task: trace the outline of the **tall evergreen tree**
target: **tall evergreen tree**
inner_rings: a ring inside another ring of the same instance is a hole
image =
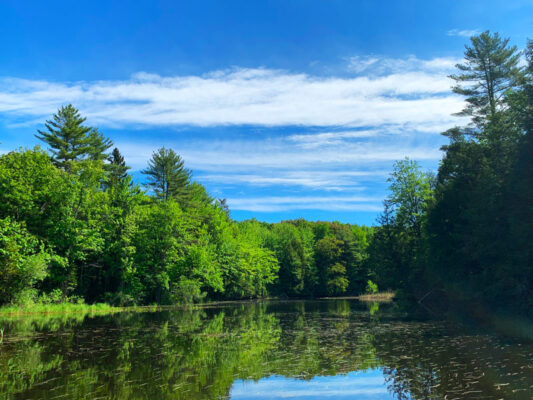
[[[87,142],[87,155],[90,160],[105,160],[109,155],[105,153],[113,146],[112,140],[106,137],[102,134],[96,129],[92,129],[89,133],[86,140]]]
[[[489,117],[493,117],[505,104],[504,94],[509,90],[517,87],[520,83],[523,76],[523,69],[519,67],[520,53],[516,46],[509,46],[509,38],[503,40],[498,33],[492,34],[487,30],[479,35],[471,37],[471,45],[465,45],[465,63],[455,65],[461,73],[449,76],[458,83],[452,88],[455,93],[465,96],[467,105],[458,115],[471,116],[473,121],[476,125],[481,126]]]
[[[50,149],[54,163],[63,169],[68,170],[70,162],[79,160],[83,155],[87,154],[89,148],[88,143],[87,135],[93,128],[83,125],[86,119],[80,116],[79,111],[70,104],[61,107],[51,120],[47,120],[45,124],[46,130],[38,130],[37,138],[47,143]]]
[[[111,186],[127,178],[128,175],[127,172],[131,167],[127,166],[124,158],[120,152],[118,148],[115,147],[110,155],[109,154],[107,168],[109,172],[109,182]]]
[[[154,152],[148,163],[148,168],[141,172],[148,176],[148,184],[155,192],[158,198],[166,200],[174,198],[182,201],[187,194],[187,189],[190,183],[191,172],[184,167],[184,160],[171,149],[167,149],[163,147]]]

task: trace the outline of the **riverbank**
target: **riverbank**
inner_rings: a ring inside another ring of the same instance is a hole
[[[279,298],[273,297],[259,299],[239,300],[215,301],[211,302],[192,304],[156,305],[120,307],[112,306],[106,303],[87,304],[83,303],[72,303],[42,304],[35,304],[24,306],[6,306],[0,307],[0,317],[41,315],[52,314],[77,314],[100,315],[124,312],[133,312],[154,311],[160,309],[187,307],[200,307],[219,306],[223,304],[233,304],[253,301],[280,300]],[[325,297],[322,299],[351,300],[387,302],[391,302],[394,297],[394,292],[382,292],[384,293],[368,294],[357,296],[331,297]]]
[[[6,306],[0,307],[0,317],[32,315],[41,314],[68,314],[72,313],[95,314],[109,314],[123,311],[126,309],[122,307],[114,307],[105,303],[89,304],[79,303],[59,303],[57,304],[34,304],[26,306]]]

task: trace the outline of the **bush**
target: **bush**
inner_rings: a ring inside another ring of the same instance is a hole
[[[27,231],[24,226],[8,218],[0,219],[0,304],[10,303],[19,304],[21,303],[26,304],[35,301],[35,294],[34,285],[43,280],[47,274],[47,268],[50,257],[44,250],[43,246],[38,239]]]
[[[207,293],[202,293],[200,287],[200,283],[194,280],[188,279],[182,276],[173,291],[173,300],[179,303],[184,304],[191,304],[199,302],[203,300]]]
[[[367,281],[366,292],[368,294],[375,294],[379,292],[377,284],[369,280]]]
[[[43,293],[39,296],[38,301],[41,304],[58,304],[66,301],[66,299],[63,293],[60,289],[55,289],[48,293]]]

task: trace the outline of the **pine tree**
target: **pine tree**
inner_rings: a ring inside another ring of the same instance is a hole
[[[111,187],[126,179],[128,176],[127,172],[131,167],[127,166],[124,158],[116,146],[106,160],[110,163],[106,165],[106,168],[109,172],[108,186]]]
[[[184,160],[171,149],[167,149],[163,147],[154,152],[148,163],[148,168],[141,172],[148,176],[148,184],[155,192],[158,198],[166,200],[170,198],[174,198],[182,201],[187,195],[187,190],[190,183],[191,172],[184,167]]]
[[[107,138],[96,129],[92,129],[89,133],[87,137],[87,154],[89,159],[94,161],[99,160],[103,160],[109,157],[106,153],[113,145],[112,139]]]
[[[63,169],[68,170],[70,162],[80,160],[88,151],[88,142],[87,135],[93,128],[83,125],[86,119],[81,117],[78,110],[70,104],[61,107],[51,120],[47,120],[45,124],[46,131],[38,130],[39,135],[34,135],[49,145],[54,163]]]
[[[455,93],[466,96],[467,105],[458,115],[473,117],[472,121],[478,126],[482,126],[489,117],[493,117],[505,105],[504,96],[507,91],[514,89],[520,84],[523,76],[523,69],[519,67],[520,53],[516,46],[509,46],[509,39],[501,39],[498,33],[492,34],[488,30],[479,35],[471,37],[471,46],[465,45],[465,63],[455,65],[462,73],[449,76],[458,83],[452,88]]]

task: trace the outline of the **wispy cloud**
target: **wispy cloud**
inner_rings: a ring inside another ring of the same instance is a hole
[[[117,145],[135,171],[144,168],[153,151],[162,145],[176,149],[185,160],[187,167],[193,169],[195,178],[212,188],[217,186],[221,191],[247,187],[251,194],[254,188],[274,188],[286,190],[306,190],[330,192],[338,191],[362,191],[385,182],[393,162],[406,157],[436,164],[442,155],[436,140],[440,140],[439,136],[428,136],[423,133],[414,131],[401,134],[391,133],[384,128],[380,133],[370,129],[359,131],[331,131],[302,134],[287,134],[273,138],[270,134],[263,138],[253,137],[238,138],[228,137],[215,140],[190,137],[186,140],[168,139],[164,142],[132,141],[127,142],[119,141]]]
[[[342,197],[336,196],[315,196],[311,197],[303,196],[289,197],[291,196],[271,197],[266,197],[253,198],[251,197],[241,198],[230,198],[226,200],[231,209],[236,210],[259,212],[280,212],[296,210],[318,210],[341,211],[381,211],[382,207],[381,202],[382,199],[377,197],[355,196],[346,196]]]
[[[227,184],[228,185],[235,184],[239,185],[244,184],[256,186],[270,186],[274,185],[283,186],[300,187],[333,191],[340,191],[348,188],[352,191],[363,190],[362,183],[379,179],[388,176],[389,172],[384,170],[372,171],[334,170],[320,171],[314,170],[282,171],[278,170],[266,171],[262,170],[255,173],[246,173],[202,174],[201,177],[202,181],[209,181]]]
[[[281,171],[295,173],[303,171],[319,171],[326,172],[334,169],[338,177],[339,169],[363,176],[383,164],[407,157],[420,160],[438,160],[442,156],[438,145],[414,141],[414,135],[405,137],[379,137],[368,140],[336,140],[321,146],[298,146],[291,142],[291,137],[274,139],[254,140],[225,139],[216,141],[210,140],[190,140],[186,142],[174,142],[168,139],[165,143],[133,142],[117,142],[117,145],[126,156],[129,163],[136,170],[143,168],[154,150],[163,145],[177,149],[186,161],[188,167],[208,173],[237,173],[250,174],[260,170],[263,177],[270,172],[277,174]]]
[[[358,74],[362,74],[372,76],[381,76],[412,73],[423,74],[440,76],[451,70],[461,60],[451,57],[439,57],[426,60],[418,58],[412,55],[405,58],[392,58],[367,55],[362,56],[358,55],[348,58],[348,69]]]
[[[449,36],[453,36],[464,37],[470,38],[472,36],[477,35],[482,32],[481,31],[477,29],[452,29],[447,32],[448,37]]]
[[[349,59],[350,76],[319,76],[264,68],[252,69],[236,68],[195,76],[164,76],[140,73],[122,81],[54,82],[7,78],[0,79],[0,116],[11,124],[36,124],[51,116],[60,105],[71,102],[79,108],[91,124],[103,127],[134,128],[171,127],[163,138],[160,134],[155,141],[141,131],[113,138],[134,172],[141,170],[156,149],[161,146],[172,147],[183,157],[188,168],[193,169],[195,178],[206,184],[211,192],[227,199],[232,210],[262,213],[302,210],[356,211],[379,212],[388,173],[394,161],[408,157],[434,166],[441,157],[439,133],[460,122],[450,115],[463,107],[462,100],[451,93],[447,76],[458,60],[447,58],[423,60],[413,57],[398,59],[369,56]],[[236,134],[229,128],[219,129],[227,134],[215,135],[211,127],[235,126]]]
[[[236,68],[195,76],[162,76],[153,74],[139,73],[123,81],[55,82],[8,78],[0,78],[0,112],[14,119],[33,121],[49,116],[62,104],[71,102],[80,108],[95,124],[120,127],[129,125],[162,126],[192,125],[197,126],[240,125],[283,126],[287,125],[364,127],[386,124],[411,124],[416,127],[431,123],[450,123],[450,114],[461,109],[462,101],[449,92],[450,82],[443,71],[454,65],[454,60],[442,58],[423,60],[412,57],[403,60],[372,57],[364,60],[365,74],[349,77],[325,77],[264,68]],[[355,66],[361,64],[361,60],[354,58],[351,62]]]

